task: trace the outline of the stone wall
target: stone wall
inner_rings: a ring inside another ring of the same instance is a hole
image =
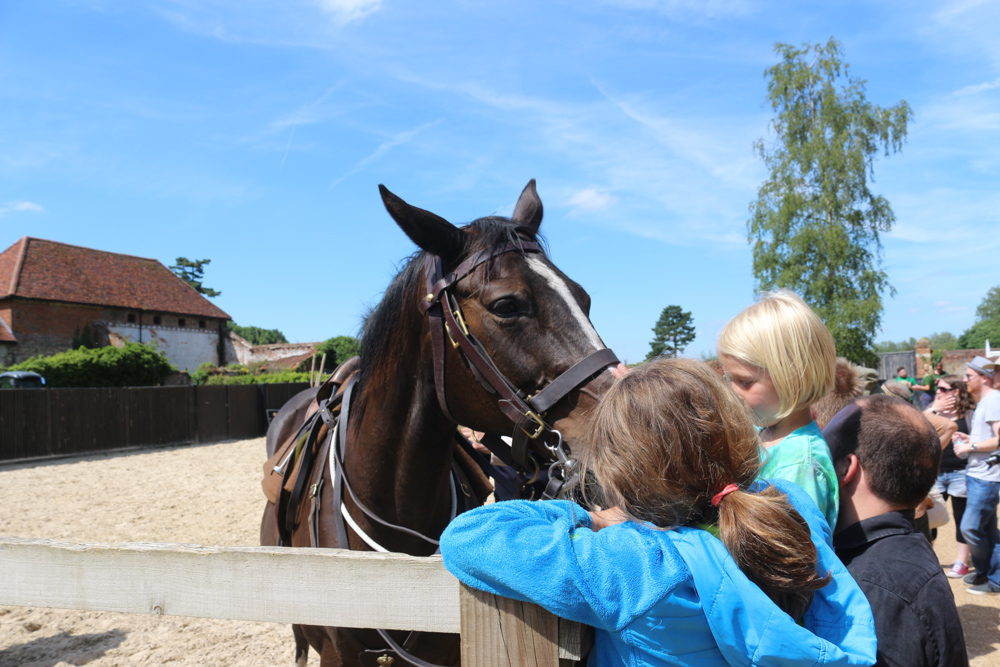
[[[271,368],[294,368],[302,361],[309,358],[314,354],[319,343],[298,343],[263,345],[252,346],[243,339],[231,333],[230,336],[239,339],[243,345],[237,343],[236,351],[240,358],[239,363],[246,365],[254,363],[262,363]]]

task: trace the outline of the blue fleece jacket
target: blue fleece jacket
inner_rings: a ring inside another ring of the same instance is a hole
[[[721,542],[706,531],[695,528],[659,530],[645,524],[627,522],[594,532],[589,514],[580,506],[567,501],[508,501],[485,506],[458,516],[440,538],[445,566],[463,582],[475,588],[519,600],[535,602],[555,614],[596,628],[590,666],[690,665],[739,666],[872,665],[876,658],[876,640],[872,612],[864,595],[832,550],[830,528],[814,502],[796,485],[777,479],[774,484],[784,492],[809,524],[819,555],[819,570],[833,575],[830,583],[818,592],[800,627],[741,572]]]

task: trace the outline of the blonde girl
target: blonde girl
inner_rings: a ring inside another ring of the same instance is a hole
[[[788,290],[768,294],[731,320],[720,334],[717,347],[720,361],[736,392],[753,412],[763,448],[760,479],[785,479],[798,485],[815,501],[831,526],[836,526],[839,499],[837,478],[827,445],[810,412],[810,406],[834,387],[836,351],[833,339],[826,326],[801,298]]]
[[[595,644],[587,663],[602,666],[754,664],[759,665],[871,665],[875,659],[874,623],[866,598],[828,545],[830,529],[812,501],[793,485],[781,481],[774,486],[757,482],[759,445],[749,412],[717,373],[698,360],[658,360],[635,368],[615,382],[594,410],[592,441],[580,465],[596,486],[589,499],[607,509],[590,513],[571,501],[511,501],[496,503],[457,516],[439,542],[446,567],[467,585],[499,595],[537,603],[557,615],[595,627]]]

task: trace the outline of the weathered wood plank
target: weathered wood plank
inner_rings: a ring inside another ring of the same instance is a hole
[[[141,543],[125,544],[82,544],[0,537],[0,605],[30,606],[350,627],[430,631],[456,633],[460,630],[458,581],[445,570],[440,557],[419,558],[401,554],[373,554],[330,549],[255,547],[214,547]]]
[[[462,585],[460,594],[462,646],[461,651],[462,667],[559,667],[558,628],[558,618],[536,605],[517,601],[493,595]]]

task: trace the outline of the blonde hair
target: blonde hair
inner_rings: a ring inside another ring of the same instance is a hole
[[[782,419],[798,409],[811,405],[833,389],[835,377],[836,347],[831,334],[820,318],[799,296],[786,289],[765,294],[758,302],[742,311],[727,324],[720,334],[717,346],[719,355],[726,355],[748,365],[762,369],[768,373],[780,400],[779,410],[775,417]]]
[[[604,507],[618,507],[632,518],[664,529],[701,523],[718,524],[720,539],[741,570],[785,611],[797,619],[807,611],[813,592],[829,580],[817,574],[818,555],[807,524],[780,491],[771,486],[756,494],[744,491],[756,479],[760,466],[759,441],[748,409],[719,375],[703,362],[687,359],[663,359],[641,365],[616,381],[600,400],[593,415],[593,441],[581,460],[582,471],[597,485],[584,489],[587,500]],[[740,489],[724,496],[715,506],[712,497],[731,483]]]

